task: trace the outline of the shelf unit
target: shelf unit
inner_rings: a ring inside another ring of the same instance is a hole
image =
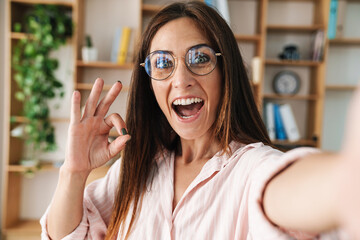
[[[16,84],[13,78],[13,72],[11,69],[11,58],[12,48],[19,40],[32,37],[24,33],[12,32],[12,27],[15,22],[23,22],[23,18],[27,10],[32,8],[36,4],[54,4],[60,6],[65,7],[66,11],[71,12],[73,20],[76,24],[76,18],[77,6],[76,2],[51,0],[6,0],[7,10],[7,24],[6,39],[8,48],[6,54],[8,63],[5,86],[6,90],[6,96],[5,121],[7,124],[5,131],[5,136],[3,158],[3,177],[4,181],[2,215],[2,230],[7,240],[16,239],[39,239],[40,229],[39,220],[24,218],[21,213],[22,195],[24,176],[22,173],[29,171],[38,171],[37,167],[27,167],[20,165],[20,160],[22,156],[22,149],[24,149],[24,144],[22,140],[11,136],[10,131],[20,124],[26,123],[27,119],[21,114],[22,105],[12,96],[16,90]],[[70,119],[62,117],[55,117],[50,120],[55,124],[67,124]],[[50,163],[41,165],[41,171],[49,172],[57,169]],[[76,39],[76,31],[73,38],[67,42],[70,44]],[[72,51],[76,52],[75,45]]]
[[[303,146],[321,147],[322,125],[323,117],[322,113],[324,93],[324,83],[325,77],[326,55],[319,61],[312,61],[311,51],[313,48],[313,39],[316,32],[320,30],[326,32],[327,28],[328,10],[329,2],[326,0],[269,0],[267,11],[266,40],[265,73],[262,84],[264,90],[262,93],[264,105],[268,102],[272,102],[280,104],[289,103],[293,110],[300,134],[301,140],[295,142],[275,140],[274,144],[286,150],[294,147]],[[283,70],[289,70],[295,72],[300,76],[301,82],[300,90],[296,95],[290,96],[282,96],[275,94],[272,88],[272,82],[275,75]],[[300,60],[278,60],[278,54],[282,52],[284,45],[293,44],[297,45],[300,53]],[[324,49],[328,46],[325,44]]]
[[[335,39],[328,40],[328,56],[326,76],[325,89],[324,119],[329,121],[324,121],[323,130],[323,136],[324,142],[321,148],[331,151],[337,151],[341,148],[344,133],[348,106],[351,100],[354,91],[360,82],[360,73],[359,69],[360,55],[360,30],[358,27],[360,23],[360,0],[340,0],[338,3],[337,26]]]

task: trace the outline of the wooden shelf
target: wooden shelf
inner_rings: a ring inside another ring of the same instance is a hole
[[[16,225],[5,230],[7,234],[14,237],[17,236],[31,235],[35,235],[40,236],[41,232],[41,227],[39,221],[40,220],[20,220]],[[15,239],[17,238],[12,238]]]
[[[27,118],[23,116],[12,116],[11,118],[13,122],[18,123],[25,123],[29,122]],[[53,122],[70,122],[70,119],[68,118],[50,118],[50,121]]]
[[[142,7],[142,11],[145,13],[149,14],[153,14],[157,13],[161,8],[162,10],[162,6],[158,5],[150,4],[143,4]]]
[[[51,163],[42,163],[38,166],[40,167],[35,166],[27,167],[28,166],[18,165],[8,165],[7,167],[7,171],[10,172],[25,172],[29,170],[36,172],[39,171],[51,171],[60,169],[56,167]]]
[[[292,0],[290,1],[297,2],[315,2],[319,0]],[[279,2],[289,2],[289,0],[270,0],[268,1],[274,2],[278,1]]]
[[[321,62],[314,61],[308,60],[285,60],[271,59],[267,59],[266,61],[265,59],[265,64],[269,65],[273,65],[290,66],[308,66],[313,67],[318,66],[323,63]]]
[[[302,145],[311,146],[316,146],[316,141],[306,139],[302,139],[298,141],[281,140],[275,140],[271,142],[276,145],[293,146],[300,146],[298,145],[304,146]]]
[[[74,1],[70,1],[52,0],[10,0],[10,2],[15,3],[30,4],[28,5],[39,4],[44,4],[55,5],[59,5],[69,7],[73,7],[74,5]]]
[[[261,36],[259,35],[246,35],[234,34],[237,41],[248,42],[259,42],[261,38]]]
[[[263,98],[268,99],[275,99],[292,100],[310,100],[314,101],[319,99],[319,97],[315,95],[285,95],[269,94],[265,94],[264,93]]]
[[[285,32],[313,32],[319,30],[323,30],[325,29],[323,25],[312,25],[308,26],[294,25],[268,25],[267,28],[268,31]]]
[[[28,36],[28,34],[19,32],[11,32],[10,37],[11,39],[15,39],[19,40],[22,39],[26,39]]]
[[[102,68],[119,69],[132,70],[134,65],[131,63],[122,64],[122,65],[115,63],[103,61],[90,62],[86,62],[79,60],[77,62],[77,66],[79,67],[98,68]]]
[[[360,47],[360,38],[334,38],[336,39],[330,39],[329,42],[331,45],[359,45]]]
[[[340,91],[344,90],[351,91],[356,89],[357,87],[358,86],[346,85],[327,85],[324,87],[328,90],[340,90]]]
[[[93,84],[91,83],[77,83],[75,87],[75,89],[80,90],[91,90],[93,86]],[[111,85],[105,84],[103,87],[103,91],[108,91],[113,86]],[[129,86],[123,86],[121,91],[123,91],[127,92],[129,90]]]

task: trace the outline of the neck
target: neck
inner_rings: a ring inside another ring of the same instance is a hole
[[[194,139],[190,140],[181,138],[181,142],[180,151],[178,151],[178,155],[179,155],[181,160],[184,164],[188,164],[192,162],[199,161],[206,161],[213,157],[221,148],[219,143],[217,140],[208,138]]]

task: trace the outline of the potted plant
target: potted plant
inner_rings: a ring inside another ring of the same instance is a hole
[[[82,58],[84,62],[92,62],[97,60],[97,50],[94,46],[93,48],[92,40],[90,35],[86,35],[85,40],[85,46],[82,47]]]
[[[68,15],[65,8],[53,5],[42,5],[38,4],[26,15],[24,26],[16,26],[17,29],[23,29],[27,33],[27,37],[18,41],[14,48],[12,59],[12,65],[14,72],[14,80],[16,81],[18,88],[15,94],[15,98],[23,103],[22,113],[26,118],[23,128],[23,133],[22,138],[25,139],[29,149],[30,155],[25,158],[36,159],[36,154],[42,151],[51,151],[56,149],[54,129],[50,121],[49,114],[50,110],[48,104],[48,100],[58,97],[62,97],[64,94],[62,87],[62,83],[55,77],[54,72],[58,67],[58,60],[50,57],[50,53],[66,43],[66,40],[72,35],[73,27],[71,16]],[[16,121],[13,117],[11,121]]]

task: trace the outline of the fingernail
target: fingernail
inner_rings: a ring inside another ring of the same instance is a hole
[[[122,135],[127,135],[128,134],[126,129],[124,128],[121,129]]]
[[[121,84],[123,83],[119,80],[116,81],[119,82]]]

